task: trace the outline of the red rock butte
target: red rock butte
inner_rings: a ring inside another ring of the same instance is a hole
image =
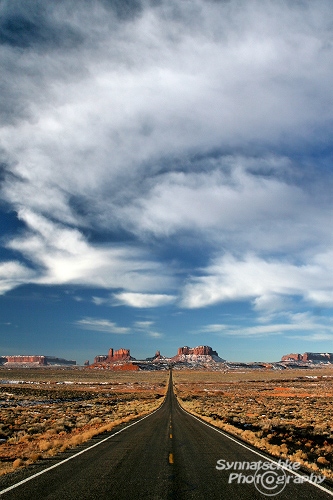
[[[210,346],[203,345],[192,348],[186,346],[178,348],[177,356],[186,355],[201,355],[218,356],[218,353],[211,348]]]
[[[333,361],[333,353],[320,353],[306,352],[303,354],[297,353],[293,353],[282,356],[281,361],[288,361],[315,362],[328,362],[332,363]]]
[[[94,364],[101,363],[110,363],[120,361],[127,361],[132,359],[130,355],[130,351],[131,350],[122,348],[118,350],[114,351],[114,349],[110,348],[107,355],[99,355],[94,358]]]

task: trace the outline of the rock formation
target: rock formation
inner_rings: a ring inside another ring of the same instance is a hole
[[[167,363],[170,358],[166,358],[165,356],[161,355],[160,350],[157,350],[154,356],[145,358],[145,361],[156,363]]]
[[[102,363],[106,361],[107,361],[108,357],[107,355],[99,355],[95,356],[94,360],[94,364],[98,363]]]
[[[303,354],[297,353],[293,353],[282,356],[281,361],[287,361],[308,362],[312,362],[316,363],[321,362],[328,362],[333,363],[333,353],[320,353],[306,352]]]
[[[5,365],[8,365],[12,364],[41,366],[60,365],[76,365],[76,361],[72,360],[68,360],[61,358],[51,356],[35,355],[10,355],[5,357],[6,360]]]
[[[108,361],[120,361],[127,360],[131,359],[130,352],[130,351],[131,350],[122,348],[116,351],[112,351],[114,350],[110,348],[108,356]]]
[[[193,348],[185,346],[178,348],[177,355],[172,358],[172,363],[182,362],[194,364],[197,363],[201,364],[206,363],[223,362],[221,361],[225,361],[219,357],[217,351],[215,351],[209,346],[201,345]]]
[[[333,362],[333,353],[319,353],[305,352],[303,355],[303,361],[326,362]]]
[[[281,361],[302,361],[302,354],[296,353],[292,353],[282,356]]]
[[[218,356],[217,352],[212,350],[211,346],[206,346],[203,345],[192,348],[186,346],[178,348],[178,352],[177,354],[178,356],[183,355],[203,355],[214,356]]]
[[[94,364],[103,363],[110,363],[120,361],[127,361],[135,359],[130,356],[130,351],[131,350],[122,348],[118,350],[114,351],[114,349],[110,348],[107,355],[99,355],[94,358]]]

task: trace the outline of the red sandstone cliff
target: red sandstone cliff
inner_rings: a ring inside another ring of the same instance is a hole
[[[46,360],[45,356],[35,355],[15,355],[11,356],[6,356],[8,364],[9,363],[37,363],[40,365],[46,365]]]
[[[281,361],[302,361],[302,355],[298,353],[292,353],[282,356]]]
[[[186,346],[178,348],[177,356],[186,355],[199,355],[218,356],[218,352],[211,350],[213,349],[209,346],[205,346],[201,345],[193,348]]]
[[[185,346],[178,348],[177,355],[170,359],[174,362],[207,363],[220,362],[224,361],[218,355],[217,351],[215,351],[209,346],[202,345],[193,348]]]
[[[113,355],[110,357],[109,355],[107,360],[112,361],[128,360],[132,357],[130,355],[130,351],[131,350],[122,348],[114,352],[111,348],[109,352],[109,354],[111,350],[113,351]]]
[[[110,363],[118,361],[127,361],[133,359],[130,355],[130,351],[131,350],[122,348],[118,350],[114,351],[114,349],[110,348],[107,355],[99,355],[94,358],[94,362],[95,364],[100,363]]]
[[[307,362],[311,361],[316,362],[333,362],[333,353],[318,353],[306,352],[303,354],[297,353],[293,353],[282,356],[281,361],[296,361]]]
[[[15,364],[27,365],[31,364],[43,366],[56,365],[76,365],[76,361],[72,360],[68,360],[52,356],[34,355],[10,355],[4,357],[6,364],[16,363]]]

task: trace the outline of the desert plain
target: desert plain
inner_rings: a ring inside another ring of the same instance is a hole
[[[11,473],[17,469],[58,454],[83,442],[152,411],[162,403],[167,387],[169,375],[168,370],[154,371],[124,371],[47,368],[25,369],[10,369],[0,368],[0,474]],[[333,367],[277,371],[271,370],[224,371],[173,370],[174,391],[181,406],[189,412],[273,456],[298,462],[311,471],[333,478],[333,421],[332,417],[333,389]]]
[[[215,372],[178,372],[174,377],[178,399],[183,407],[193,414],[221,429],[240,438],[261,450],[284,460],[288,459],[297,462],[310,471],[333,478],[332,466],[333,460],[333,368],[326,367],[309,369],[273,371],[254,371],[221,373]]]
[[[0,369],[0,474],[11,472],[20,467],[27,466],[39,460],[54,456],[68,449],[76,446],[99,434],[112,430],[115,426],[145,415],[158,407],[162,402],[166,389],[168,377],[168,372],[145,372],[72,369],[30,368],[28,369]]]

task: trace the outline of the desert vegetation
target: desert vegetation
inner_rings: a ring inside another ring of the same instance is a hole
[[[46,369],[6,370],[1,368],[0,373],[0,475],[20,467],[28,465],[40,459],[46,458],[82,443],[96,435],[111,430],[117,425],[148,413],[159,406],[165,394],[168,376],[167,372],[114,372],[106,371]]]
[[[333,460],[333,370],[326,368],[311,371],[255,372],[241,373],[175,372],[173,377],[177,396],[180,403],[185,409],[212,424],[228,432],[277,457],[300,462],[304,467],[333,479],[332,465]]]

